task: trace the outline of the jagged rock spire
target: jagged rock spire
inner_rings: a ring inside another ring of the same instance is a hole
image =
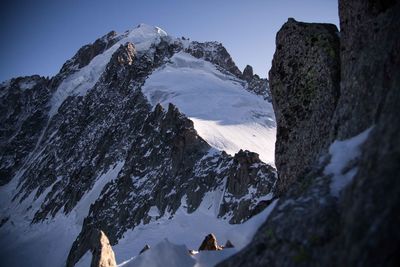
[[[253,77],[254,73],[253,75],[253,70],[252,66],[248,65],[246,65],[245,70],[244,68],[242,78],[247,81],[250,82]]]

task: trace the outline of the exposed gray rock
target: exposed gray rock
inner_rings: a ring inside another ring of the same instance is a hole
[[[397,266],[399,261],[400,234],[398,230],[400,207],[400,185],[398,177],[400,170],[400,120],[398,114],[400,99],[400,68],[400,37],[399,26],[400,3],[396,1],[344,1],[339,1],[341,29],[341,92],[331,125],[327,125],[331,131],[331,138],[346,138],[351,137],[372,126],[374,126],[363,146],[361,155],[349,164],[358,170],[351,184],[337,197],[330,194],[331,177],[324,174],[325,165],[330,161],[329,157],[312,164],[309,172],[293,178],[293,182],[281,197],[265,223],[257,232],[251,244],[238,254],[217,266]],[[272,84],[272,93],[276,91]]]
[[[329,136],[330,132],[330,123],[339,95],[339,77],[340,73],[339,54],[339,38],[337,27],[331,24],[314,24],[298,22],[293,19],[289,19],[277,34],[276,41],[277,48],[273,60],[272,67],[269,74],[272,97],[277,123],[277,137],[275,155],[275,161],[279,174],[277,188],[279,193],[285,192],[297,177],[308,170],[308,167],[327,146],[330,142]]]

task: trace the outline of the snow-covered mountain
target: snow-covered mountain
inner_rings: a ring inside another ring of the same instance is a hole
[[[136,28],[121,34],[112,32],[81,48],[74,57],[67,61],[56,76],[50,79],[38,76],[22,77],[3,82],[0,89],[0,238],[2,264],[10,266],[70,266],[90,260],[90,245],[87,236],[95,229],[100,229],[108,236],[119,264],[128,261],[134,267],[132,259],[145,244],[166,246],[165,238],[177,245],[184,245],[191,249],[196,248],[207,233],[214,232],[224,242],[229,239],[236,244],[235,249],[216,255],[201,254],[193,258],[195,263],[214,264],[244,246],[269,213],[276,179],[274,166],[275,120],[266,81],[248,71],[241,73],[222,44],[214,42],[201,43],[172,37],[159,28],[142,24]]]

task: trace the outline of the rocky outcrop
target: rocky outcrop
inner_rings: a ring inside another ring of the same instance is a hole
[[[204,42],[204,43],[193,41],[185,51],[186,52],[197,58],[201,58],[210,62],[218,66],[224,70],[229,72],[239,78],[241,78],[242,74],[223,45],[217,42]]]
[[[209,250],[222,250],[222,249],[218,244],[217,240],[214,234],[210,233],[212,234],[207,235],[201,244],[198,250],[198,251]]]
[[[69,255],[67,260],[66,267],[73,267],[79,260],[83,255],[89,251],[92,253],[92,259],[90,267],[116,267],[115,256],[111,246],[107,237],[103,231],[96,229],[92,229],[81,236],[82,240],[79,243],[79,247],[73,249]]]
[[[249,210],[254,210],[261,211],[270,203],[259,201],[257,200],[262,196],[269,196],[272,198],[272,192],[275,188],[276,174],[271,166],[265,164],[261,164],[258,154],[245,150],[247,151],[240,150],[233,158],[232,165],[227,178],[225,194],[220,207],[220,214],[228,215],[231,216],[230,223],[242,223],[255,214],[249,212]]]
[[[243,71],[242,78],[248,82],[250,82],[252,79],[254,74],[253,73],[253,69],[250,65],[246,65],[245,69]]]
[[[112,59],[111,57],[111,62],[115,62],[117,64],[121,66],[127,65],[131,65],[135,56],[136,52],[134,45],[131,43],[129,42],[124,45],[121,45],[119,49],[114,53]]]
[[[267,79],[263,79],[258,76],[257,74],[253,74],[253,69],[250,65],[246,65],[245,69],[243,71],[241,78],[247,82],[247,90],[261,96],[266,100],[270,101],[271,103],[271,96]]]
[[[323,144],[309,144],[312,148],[306,157],[315,157],[316,151],[323,154],[326,146],[331,140],[348,138],[370,129],[367,139],[361,147],[361,154],[346,165],[337,178],[325,170],[331,159],[331,153],[315,160],[303,174],[291,176],[291,186],[283,187],[280,199],[264,224],[257,232],[251,244],[238,254],[217,266],[397,266],[400,259],[397,249],[400,245],[400,236],[398,232],[400,199],[400,184],[398,179],[400,154],[400,121],[397,114],[399,109],[400,97],[398,89],[400,85],[400,59],[399,50],[400,38],[398,14],[400,14],[400,3],[396,1],[339,1],[341,30],[340,71],[340,90],[330,122],[315,121],[329,128],[329,135],[321,136]],[[279,95],[284,77],[271,79],[276,81],[270,84],[277,110],[290,95]],[[348,175],[350,169],[354,171],[353,181],[338,194],[332,194],[333,179],[344,179],[343,175]],[[290,43],[290,35],[286,45],[281,47],[277,46],[277,54],[297,48],[299,43],[307,41],[307,35],[303,35],[297,43]],[[307,86],[299,84],[304,78],[299,77],[291,81],[296,88],[307,93]],[[277,76],[276,69],[287,61],[274,59],[272,74]],[[304,63],[308,58],[312,61],[317,54],[308,55],[305,59],[293,58],[293,64]],[[306,110],[305,118],[319,112],[319,107]],[[289,129],[287,138],[295,138],[295,133]],[[300,151],[293,151],[294,155],[287,160],[294,160]],[[337,70],[338,66],[332,65],[330,72]],[[282,119],[282,113],[278,118],[278,126]],[[295,129],[301,120],[293,125]],[[316,27],[308,24],[304,27]],[[305,139],[308,143],[314,139]],[[277,162],[281,154],[277,153]],[[301,145],[293,141],[295,146]],[[277,172],[281,172],[279,164]],[[297,165],[296,159],[292,164]],[[328,66],[317,66],[323,68]]]
[[[340,74],[339,53],[339,37],[337,28],[330,24],[313,24],[298,22],[293,19],[289,19],[277,34],[276,41],[277,47],[270,72],[270,82],[273,104],[277,121],[277,138],[275,154],[275,162],[279,172],[277,188],[279,193],[285,192],[298,176],[308,171],[308,167],[330,143],[329,139],[331,118],[335,109],[337,100],[339,96],[339,78]]]

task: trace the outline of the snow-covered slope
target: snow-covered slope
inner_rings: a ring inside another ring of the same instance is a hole
[[[151,74],[143,86],[142,91],[153,105],[160,103],[166,107],[171,103],[175,104],[182,112],[192,120],[198,133],[212,146],[233,155],[241,149],[245,149],[258,153],[263,161],[269,164],[274,164],[274,153],[276,130],[275,119],[272,105],[261,97],[245,90],[246,83],[229,73],[223,73],[212,64],[202,59],[198,59],[183,51],[176,54],[164,65]]]
[[[225,221],[217,219],[213,213],[208,208],[209,200],[206,199],[197,211],[188,215],[184,202],[172,221],[166,216],[159,220],[146,225],[143,225],[132,231],[127,232],[119,244],[113,247],[117,257],[117,263],[125,267],[152,267],[173,266],[186,267],[190,266],[203,267],[210,267],[239,251],[249,243],[258,227],[264,222],[276,204],[276,200],[266,209],[261,213],[242,224],[236,225],[229,224]],[[208,233],[214,233],[218,240],[219,245],[224,245],[229,239],[235,247],[221,251],[202,251],[192,256],[188,255],[188,250],[197,250],[204,238]],[[150,245],[151,249],[142,255],[133,257],[131,255],[138,255],[140,250],[144,247],[145,243],[138,242],[138,240]],[[165,255],[170,249],[179,250],[178,254],[172,253]],[[166,262],[170,263],[175,262],[179,262],[183,265],[166,264]],[[179,261],[191,257],[195,260],[191,260]],[[186,249],[179,249],[176,245],[182,246]]]

